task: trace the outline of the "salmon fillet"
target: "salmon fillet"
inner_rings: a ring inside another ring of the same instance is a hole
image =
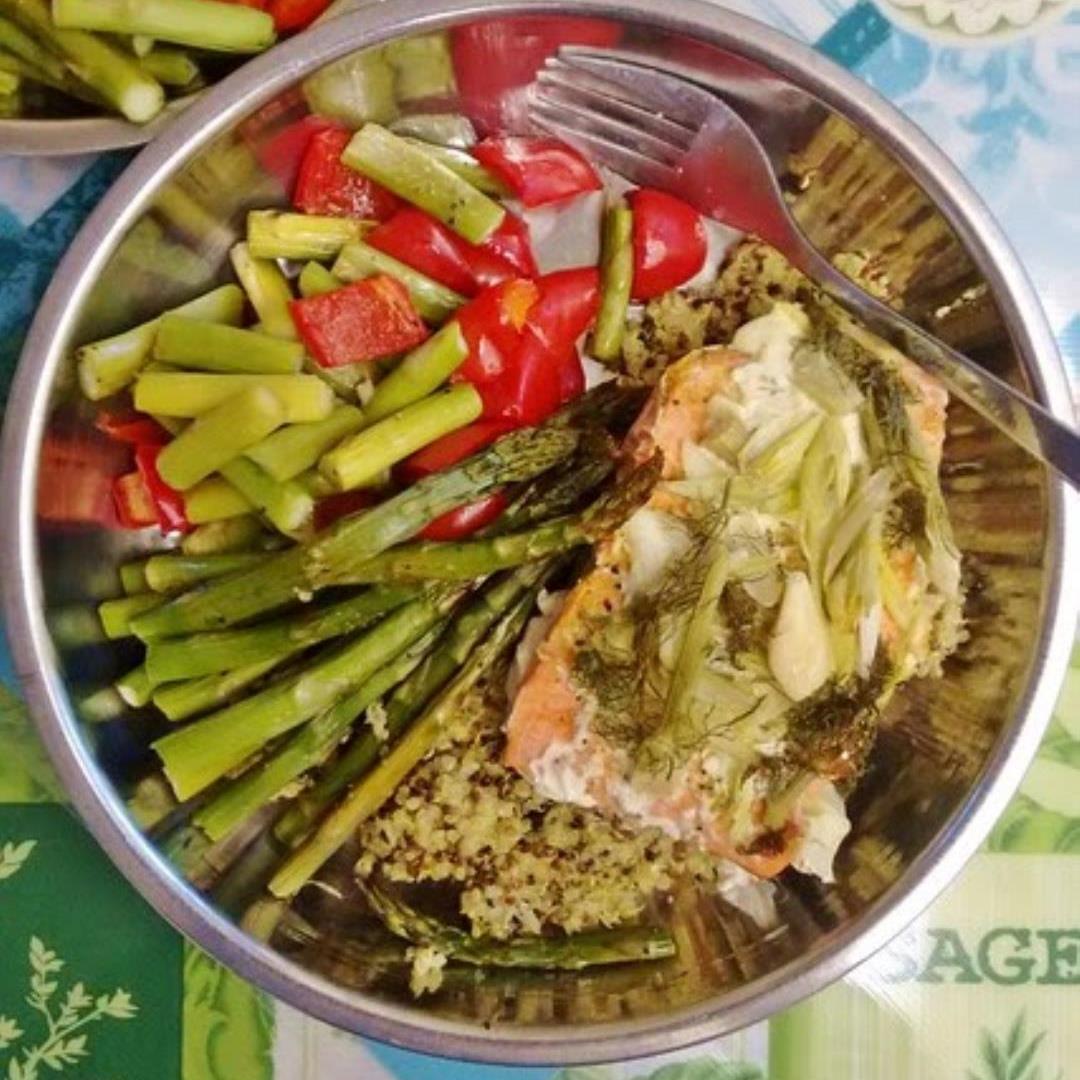
[[[632,555],[625,526],[596,547],[594,567],[571,590],[537,650],[514,699],[505,726],[505,762],[531,780],[542,794],[646,825],[654,825],[762,878],[773,877],[799,858],[811,821],[824,810],[844,816],[834,782],[849,778],[858,764],[841,744],[802,768],[779,812],[762,785],[760,798],[744,784],[738,799],[724,797],[723,750],[714,745],[689,754],[667,771],[642,769],[634,738],[615,737],[597,721],[597,697],[579,674],[583,652],[594,635],[605,633],[625,616]],[[694,352],[668,369],[623,444],[622,463],[628,469],[661,453],[665,482],[658,485],[645,508],[678,519],[691,512],[676,483],[686,478],[685,448],[704,439],[715,421],[716,398],[740,399],[735,373],[746,365],[760,362],[735,349],[715,347]],[[922,433],[927,458],[936,472],[943,437],[946,395],[933,379],[902,358],[895,366],[910,394],[906,409],[910,424]],[[895,573],[908,589],[917,589],[918,559],[901,546],[888,555]],[[885,611],[881,619],[880,640],[888,651],[909,647]],[[665,592],[655,598],[657,614],[665,608]]]

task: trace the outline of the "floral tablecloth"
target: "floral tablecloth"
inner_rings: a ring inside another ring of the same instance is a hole
[[[956,884],[898,942],[835,986],[769,1022],[722,1040],[660,1059],[564,1071],[450,1064],[398,1051],[335,1031],[269,999],[183,941],[122,880],[68,809],[26,717],[7,657],[0,646],[0,1078],[34,1080],[57,1073],[76,1080],[338,1080],[346,1077],[364,1080],[522,1080],[526,1077],[591,1080],[1057,1080],[1080,1077],[1080,652],[1039,757],[1002,822]],[[1028,265],[1080,391],[1080,293],[1076,289],[1080,222],[1080,5],[1063,0],[735,0],[727,4],[812,43],[892,99],[952,156],[991,205]],[[80,222],[128,159],[112,156],[55,162],[0,158],[0,396],[6,390],[34,304]]]

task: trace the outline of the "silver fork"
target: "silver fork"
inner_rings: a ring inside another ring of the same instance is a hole
[[[788,209],[769,158],[755,134],[732,108],[707,89],[676,75],[622,56],[605,56],[602,50],[565,49],[547,62],[529,91],[529,115],[538,126],[571,143],[636,185],[658,188],[679,196],[707,215],[768,242],[863,324],[939,377],[952,393],[1003,431],[1008,437],[1080,489],[1080,436],[1038,404],[869,294],[836,269],[807,239]]]

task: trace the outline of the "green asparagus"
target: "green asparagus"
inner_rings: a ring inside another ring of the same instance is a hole
[[[361,886],[372,907],[392,933],[417,945],[432,946],[458,962],[487,967],[524,968],[577,971],[597,966],[666,959],[676,955],[675,940],[666,930],[646,927],[621,927],[580,932],[564,936],[524,936],[506,941],[474,937],[465,930],[441,922],[415,909],[371,881],[364,881]]]
[[[152,371],[141,374],[135,384],[134,401],[137,410],[156,416],[192,418],[208,411],[248,386],[268,388],[279,399],[285,411],[284,418],[288,423],[309,422],[324,419],[334,409],[335,399],[331,388],[314,376],[302,374],[257,375],[251,374],[220,374],[193,372]]]
[[[430,649],[440,629],[438,625],[375,674],[354,692],[341,700],[305,725],[278,751],[267,761],[248,771],[226,787],[195,815],[193,820],[213,841],[220,839],[307,771],[322,764],[364,711],[414,670]]]
[[[603,361],[613,361],[621,355],[622,341],[630,299],[633,273],[632,211],[624,205],[610,207],[605,215],[601,261],[601,305],[589,348],[590,354]]]
[[[406,141],[419,147],[479,191],[485,194],[501,197],[511,194],[505,184],[500,180],[467,151],[455,147],[435,144],[430,141],[406,136]]]
[[[140,593],[121,598],[103,601],[98,607],[98,614],[103,630],[109,639],[115,640],[130,636],[132,632],[131,623],[137,615],[148,612],[162,603],[162,597],[155,593]]]
[[[51,609],[46,613],[46,622],[54,645],[59,649],[73,649],[105,642],[108,638],[104,631],[100,617],[93,606],[82,604],[75,604]],[[146,592],[146,586],[144,581],[142,587],[133,591]]]
[[[248,386],[200,416],[161,450],[156,463],[161,478],[176,490],[185,491],[219,470],[281,426],[284,421],[285,410],[280,400],[270,389],[259,386]]]
[[[202,82],[202,76],[199,66],[189,54],[180,49],[156,48],[140,58],[140,67],[163,85],[182,89],[193,90]]]
[[[348,243],[362,240],[375,223],[347,217],[312,215],[272,210],[252,210],[247,215],[247,245],[252,256],[264,259],[320,260],[334,257]]]
[[[184,498],[185,514],[190,524],[198,526],[209,524],[224,523],[241,516],[251,517],[251,511],[255,509],[254,504],[221,477],[211,477],[186,492]]]
[[[160,322],[159,317],[118,335],[82,346],[76,352],[80,385],[85,395],[92,400],[99,400],[112,395],[131,383],[150,357]],[[243,318],[244,296],[239,286],[228,284],[172,310],[168,313],[237,327]]]
[[[301,296],[306,298],[332,292],[341,287],[344,283],[318,261],[308,261],[304,266],[298,278],[298,286]]]
[[[356,632],[415,597],[418,590],[403,586],[369,589],[360,595],[299,616],[291,614],[280,619],[238,630],[202,633],[185,637],[151,642],[147,652],[147,670],[156,682],[199,677],[275,659],[282,660],[321,642]]]
[[[460,596],[455,589],[428,593],[398,609],[369,631],[333,651],[329,656],[237,703],[162,738],[152,744],[179,799],[191,797],[234,768],[270,740],[310,719],[353,691],[437,624]]]
[[[269,893],[280,899],[290,899],[355,832],[361,823],[379,811],[400,783],[434,746],[450,720],[460,709],[468,695],[518,637],[533,609],[536,595],[531,591],[520,599],[472,652],[458,675],[421,717],[414,722],[376,767],[366,774],[320,823],[315,832],[284,861],[268,883]]]
[[[59,57],[38,43],[38,41],[10,19],[0,16],[0,48],[20,59],[49,79],[52,84],[63,84],[68,77],[67,69]]]
[[[280,656],[269,660],[241,667],[222,673],[171,684],[161,687],[154,692],[152,701],[168,720],[176,722],[187,719],[210,709],[219,707],[256,682],[276,667],[280,661]]]
[[[252,331],[193,319],[182,315],[166,314],[160,320],[153,351],[156,359],[181,367],[210,372],[265,374],[297,374],[302,368],[304,349],[298,342],[274,338]]]
[[[483,406],[479,393],[471,384],[463,383],[415,402],[350,437],[324,455],[320,462],[320,470],[342,491],[359,487],[377,477],[381,472],[444,435],[468,424],[480,416]],[[398,384],[397,396],[408,390],[407,381]]]
[[[52,0],[52,13],[56,26],[67,29],[111,32],[124,35],[141,34],[155,39],[206,50],[247,53],[260,52],[276,41],[274,21],[270,15],[256,8],[214,0],[129,0]]]
[[[153,683],[148,674],[145,663],[140,665],[128,672],[114,683],[114,687],[127,706],[134,708],[141,708],[150,702],[153,690]]]
[[[136,620],[133,628],[141,635],[163,636],[226,627],[288,603],[320,587],[320,580],[361,564],[393,545],[415,536],[429,521],[496,488],[531,479],[571,456],[579,441],[579,433],[570,427],[552,426],[511,432],[477,455],[452,468],[426,478],[367,511],[341,519],[313,539],[276,555],[263,566],[210,583],[165,604],[162,608]]]
[[[80,717],[84,722],[92,724],[102,724],[111,722],[126,714],[128,708],[127,704],[112,685],[101,688],[79,700],[77,710]]]
[[[186,554],[167,554],[152,556],[142,565],[145,586],[157,593],[171,593],[187,589],[198,583],[256,565],[268,557],[268,553],[250,552],[240,552],[228,554],[190,555]]]
[[[314,509],[314,499],[294,481],[277,482],[248,458],[238,457],[221,467],[222,476],[265,514],[267,519],[282,533],[291,536],[306,527],[311,521]]]
[[[289,309],[289,304],[293,298],[290,286],[277,264],[271,260],[254,257],[247,244],[242,242],[234,245],[230,252],[231,264],[265,332],[275,337],[293,339],[298,336]]]
[[[370,416],[351,406],[343,405],[335,409],[326,419],[312,423],[290,425],[273,433],[246,451],[245,455],[277,481],[289,480],[315,465],[324,454],[346,437],[360,430]]]
[[[499,204],[469,184],[418,144],[409,142],[375,123],[367,123],[353,137],[342,154],[342,162],[386,187],[405,200],[429,212],[471,243],[481,244],[502,224],[506,212]]]
[[[200,525],[182,539],[180,548],[184,554],[192,557],[241,553],[247,551],[266,535],[257,517],[252,514],[243,514]]]
[[[466,302],[464,297],[387,254],[363,242],[348,243],[341,251],[332,268],[332,275],[342,282],[348,283],[379,274],[389,275],[405,286],[417,311],[423,319],[432,324],[440,324]]]
[[[375,392],[365,411],[365,419],[370,423],[380,420],[422,399],[440,387],[464,361],[468,353],[468,345],[457,322],[451,322],[407,355],[376,387]]]
[[[61,57],[69,69],[96,94],[134,123],[145,123],[158,114],[164,105],[164,93],[161,85],[141,68],[137,59],[116,47],[103,37],[75,29],[65,29],[55,24],[45,0],[0,0],[0,14],[14,22],[30,33],[44,46]]]

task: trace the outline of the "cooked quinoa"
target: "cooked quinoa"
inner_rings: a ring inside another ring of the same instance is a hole
[[[557,928],[570,933],[638,921],[653,896],[670,888],[677,877],[692,873],[710,880],[714,874],[706,859],[689,853],[658,829],[631,831],[593,811],[546,800],[535,793],[530,783],[501,763],[501,710],[476,700],[459,728],[399,786],[391,803],[362,828],[359,839],[364,852],[356,868],[362,878],[377,872],[392,883],[448,883],[460,889],[460,911],[473,936],[503,939]]]

